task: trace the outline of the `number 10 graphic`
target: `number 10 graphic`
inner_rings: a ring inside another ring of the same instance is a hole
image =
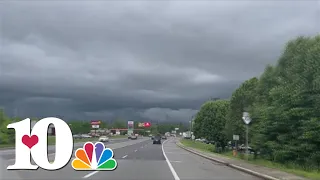
[[[47,170],[57,170],[62,168],[67,165],[71,158],[73,149],[73,140],[72,133],[67,123],[60,119],[52,117],[48,117],[40,120],[35,124],[30,134],[31,127],[30,118],[18,122],[7,125],[7,129],[15,129],[15,164],[7,167],[8,170],[30,169],[35,170],[40,167]],[[47,146],[48,146],[47,137],[48,128],[50,124],[53,124],[55,128],[55,136],[56,140],[55,147],[55,158],[53,163],[50,163],[48,159]],[[36,164],[36,165],[31,164],[31,156]]]

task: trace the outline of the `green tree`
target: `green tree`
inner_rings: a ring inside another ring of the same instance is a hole
[[[72,121],[68,123],[70,124],[69,125],[71,130],[73,134],[81,134],[88,133],[90,132],[92,128],[91,129],[91,124],[89,122],[77,121]]]
[[[199,111],[196,115],[194,121],[193,131],[196,138],[204,138],[205,136],[204,131],[203,129],[205,128],[203,124],[204,122],[203,113]]]
[[[255,127],[251,129],[254,136],[251,138],[253,146],[261,151],[261,155],[266,158],[281,163],[289,163],[291,162],[299,164],[306,168],[315,167],[319,167],[320,153],[320,138],[318,134],[320,127],[319,128],[320,82],[320,63],[319,59],[320,55],[320,36],[312,38],[300,37],[289,42],[275,67],[268,66],[263,75],[259,78],[259,83],[256,89],[257,97],[251,110],[253,115],[253,120]]]
[[[320,137],[319,133],[320,127],[320,70],[320,36],[314,37],[300,37],[288,42],[278,62],[275,66],[268,65],[263,74],[258,78],[252,78],[246,81],[237,89],[233,92],[230,102],[228,115],[225,126],[225,132],[230,141],[233,134],[240,134],[240,141],[244,142],[244,124],[242,120],[242,112],[247,111],[251,114],[252,122],[250,123],[249,144],[258,150],[263,158],[282,163],[295,163],[310,169],[311,168],[319,169],[320,163]],[[201,108],[195,119],[194,131],[197,137],[205,137],[210,140],[217,140],[219,130],[211,130],[220,125],[217,120],[223,116],[216,117],[223,108],[217,108],[214,102],[206,102]]]
[[[10,144],[14,143],[15,139],[15,133],[13,129],[7,129],[7,125],[13,122],[5,115],[5,113],[3,109],[0,109],[0,144]]]
[[[124,120],[119,118],[117,119],[113,122],[111,126],[113,127],[111,128],[119,128],[120,129],[127,128],[127,122]]]
[[[227,142],[227,140],[225,134],[225,126],[228,113],[229,109],[229,101],[225,100],[219,100],[215,101],[209,101],[204,104],[201,108],[198,114],[196,115],[195,122],[194,132],[196,136],[200,136],[212,141],[216,142],[217,147],[222,147],[222,149],[224,148]]]
[[[165,134],[167,132],[171,132],[176,126],[175,124],[169,123],[159,123],[158,128],[158,132],[161,134]]]

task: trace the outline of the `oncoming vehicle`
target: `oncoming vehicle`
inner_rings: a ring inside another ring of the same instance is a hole
[[[156,136],[155,136],[153,140],[153,144],[161,144],[161,137],[162,136],[158,135]]]
[[[99,139],[100,142],[109,142],[109,138],[106,136],[100,136]]]

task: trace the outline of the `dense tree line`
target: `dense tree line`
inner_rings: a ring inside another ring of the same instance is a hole
[[[197,137],[203,137],[218,142],[223,145],[232,140],[232,134],[240,135],[240,143],[244,143],[245,139],[245,126],[242,120],[242,112],[246,111],[250,113],[252,120],[250,126],[249,141],[249,145],[260,152],[260,157],[276,162],[285,163],[292,163],[299,164],[305,168],[316,167],[318,170],[320,166],[320,36],[314,37],[299,37],[288,42],[276,65],[272,66],[268,65],[265,69],[264,73],[258,78],[254,77],[246,81],[235,90],[229,100],[220,100],[207,102],[202,106],[195,119],[194,132]]]
[[[150,133],[155,134],[159,133],[163,134],[166,132],[170,132],[178,127],[182,131],[186,131],[187,127],[186,125],[181,123],[161,122],[155,123],[151,125],[152,126],[148,128],[138,127],[139,122],[144,122],[142,121],[134,121],[134,129],[144,129],[142,130],[137,130],[133,133],[138,133],[144,135],[148,135],[150,130]],[[0,144],[13,144],[15,139],[14,138],[14,129],[7,129],[7,124],[22,120],[22,118],[10,118],[6,116],[4,110],[0,108]],[[91,126],[90,121],[76,120],[68,121],[69,126],[73,134],[84,134],[88,133],[92,130]],[[122,119],[118,118],[112,121],[101,120],[100,128],[105,129],[103,128],[110,129],[127,129],[127,120]],[[36,121],[40,118],[31,118],[30,117],[31,121]],[[122,134],[126,134],[126,131],[121,131]]]

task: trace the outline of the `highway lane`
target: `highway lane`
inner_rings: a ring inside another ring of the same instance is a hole
[[[102,180],[106,179],[119,180],[174,180],[174,178],[167,163],[162,151],[162,146],[158,144],[152,144],[151,140],[143,144],[138,145],[133,147],[125,148],[126,155],[122,151],[122,154],[118,157],[122,156],[122,158],[117,160],[118,164],[118,168],[114,171],[110,172],[98,172],[90,176],[85,176],[87,179]]]
[[[123,156],[122,159],[117,158],[118,162],[118,167],[115,171],[109,172],[101,172],[88,173],[85,177],[86,179],[101,180],[105,179],[122,180],[146,180],[150,179],[157,180],[185,180],[196,179],[203,180],[201,179],[220,180],[226,179],[251,180],[258,180],[259,178],[243,173],[218,163],[213,162],[200,157],[186,151],[176,146],[175,143],[176,139],[171,138],[162,145],[152,144],[152,140],[144,144],[138,145],[126,148],[123,149],[122,153],[117,157]]]
[[[4,159],[6,160],[15,159],[15,150],[13,149],[9,149],[5,150],[0,150],[0,156]],[[110,139],[109,142],[104,143],[107,144],[105,145],[111,144],[123,142],[129,141],[129,139]],[[48,145],[48,154],[52,154],[55,153],[55,146],[50,145],[49,147]],[[82,147],[85,142],[76,142],[78,143],[74,143],[74,150],[80,147]]]
[[[118,180],[147,180],[151,179],[156,180],[169,180],[214,179],[212,180],[219,179],[258,180],[259,178],[249,175],[220,164],[205,159],[179,148],[175,144],[176,139],[173,138],[166,141],[163,145],[153,144],[151,140],[147,139],[143,140],[133,140],[125,142],[112,144],[108,146],[114,150],[115,158],[118,163],[118,168],[114,171],[74,171],[69,163],[65,168],[55,171],[47,171],[40,169],[36,171],[21,171],[17,173],[24,180],[38,180],[43,179],[47,180],[68,179],[86,179],[103,180],[107,179]],[[130,145],[124,147],[120,144],[128,144],[131,143]]]

